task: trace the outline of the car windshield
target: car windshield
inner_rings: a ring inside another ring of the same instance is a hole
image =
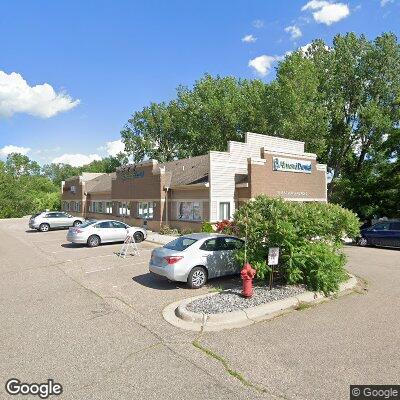
[[[178,238],[170,242],[163,246],[163,247],[167,249],[179,251],[183,251],[187,249],[190,246],[197,241],[196,239],[185,237],[178,237]]]
[[[98,221],[92,220],[90,221],[85,222],[80,225],[79,224],[79,228],[84,228],[89,226],[95,223],[96,222]]]

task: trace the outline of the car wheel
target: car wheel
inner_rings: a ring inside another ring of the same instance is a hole
[[[143,233],[138,231],[139,232],[135,232],[133,236],[136,243],[139,243],[143,241],[144,240],[144,236]]]
[[[41,223],[43,224],[40,224],[39,229],[42,232],[47,232],[51,229],[50,228],[49,224],[45,223]]]
[[[368,242],[366,238],[361,237],[358,241],[358,245],[362,247],[364,247],[368,245]]]
[[[194,267],[189,274],[187,282],[190,288],[196,289],[200,288],[206,283],[207,279],[207,273],[204,267]]]
[[[87,245],[90,247],[95,247],[99,246],[100,242],[100,237],[96,235],[92,235],[88,238],[87,243]]]
[[[74,220],[73,226],[76,227],[81,225],[83,223],[81,221],[77,220],[75,222]]]

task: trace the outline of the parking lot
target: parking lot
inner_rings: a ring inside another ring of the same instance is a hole
[[[253,398],[284,399],[334,399],[348,398],[349,384],[375,383],[400,384],[398,363],[400,348],[398,311],[400,307],[400,250],[348,247],[348,269],[368,282],[368,293],[351,294],[302,311],[296,311],[281,317],[242,329],[203,334],[179,330],[162,320],[162,309],[171,302],[209,291],[214,287],[229,285],[230,280],[218,280],[197,291],[190,290],[182,283],[176,284],[148,275],[149,254],[155,245],[145,242],[139,244],[140,256],[121,258],[117,256],[121,244],[90,248],[68,244],[65,230],[42,233],[27,230],[27,219],[0,220],[0,315],[1,319],[0,334],[0,398],[9,398],[4,389],[5,381],[14,376],[25,382],[44,382],[50,377],[64,386],[63,399],[130,399],[134,398],[209,399]]]

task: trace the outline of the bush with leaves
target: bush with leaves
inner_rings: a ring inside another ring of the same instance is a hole
[[[257,277],[265,279],[269,271],[266,261],[269,247],[280,247],[280,265],[283,269],[286,280],[289,284],[302,283],[312,290],[328,293],[337,292],[340,282],[347,278],[344,268],[345,256],[340,252],[344,235],[354,239],[359,234],[359,220],[355,214],[337,205],[322,203],[307,203],[289,202],[278,199],[272,199],[262,195],[253,200],[246,203],[236,211],[234,218],[234,224],[239,231],[239,235],[246,238],[247,260],[257,269]],[[244,250],[237,255],[244,261]]]
[[[222,233],[230,235],[237,235],[239,231],[234,222],[235,221],[226,220],[226,219],[216,223],[216,230],[218,233]]]
[[[205,221],[204,223],[203,221],[201,228],[201,232],[208,233],[213,233],[214,231],[212,224],[209,222]]]
[[[179,235],[179,233],[178,229],[172,228],[168,225],[163,225],[160,227],[159,234],[164,235]]]

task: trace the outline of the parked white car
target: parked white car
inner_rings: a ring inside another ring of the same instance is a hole
[[[132,227],[120,221],[112,220],[91,220],[93,221],[88,221],[78,227],[70,228],[67,234],[67,240],[70,242],[80,244],[86,244],[90,247],[96,247],[103,243],[122,242],[126,239],[128,233],[133,235],[135,242],[139,243],[146,239],[147,233],[145,229],[137,227]]]
[[[149,267],[150,272],[167,278],[173,281],[187,282],[191,288],[199,288],[203,286],[208,279],[228,275],[236,274],[240,272],[242,266],[236,258],[236,251],[244,246],[244,241],[238,238],[221,234],[197,233],[179,237],[171,242],[152,251]]]
[[[76,217],[71,215],[64,212],[52,211],[46,211],[32,215],[29,221],[29,228],[38,230],[42,232],[46,232],[51,229],[72,227],[76,227],[82,224],[86,220],[81,217]]]

